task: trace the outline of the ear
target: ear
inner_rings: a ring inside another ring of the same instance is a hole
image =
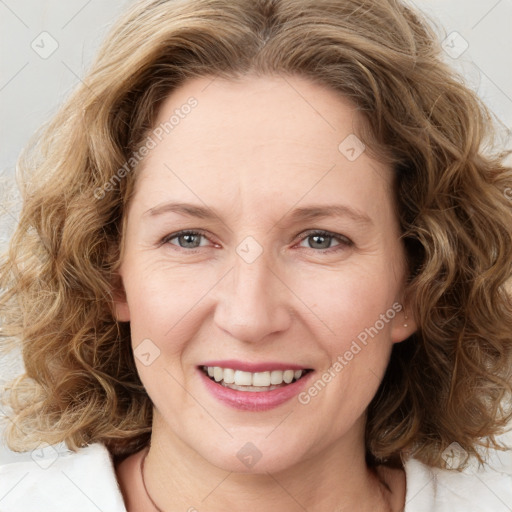
[[[392,308],[397,312],[393,319],[393,323],[391,337],[393,343],[398,343],[403,341],[416,332],[418,328],[416,320],[412,314],[412,310],[408,304],[399,302],[395,302]]]
[[[114,302],[114,313],[115,319],[119,322],[130,322],[130,312],[122,279],[122,277],[120,274],[116,274],[112,284],[112,294]]]

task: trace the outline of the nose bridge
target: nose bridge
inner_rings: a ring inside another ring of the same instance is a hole
[[[277,278],[272,267],[275,266],[261,246],[257,247],[254,240],[245,240],[238,246],[233,259],[233,268],[223,283],[215,314],[216,325],[240,341],[249,342],[258,342],[271,334],[286,330],[290,324],[290,309],[286,303],[289,297],[286,293],[284,284]]]

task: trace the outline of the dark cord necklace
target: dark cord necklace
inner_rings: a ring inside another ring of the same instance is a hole
[[[143,486],[147,496],[149,500],[153,506],[156,512],[163,512],[162,510],[158,508],[158,507],[153,500],[147,489],[144,478],[144,465],[147,454],[147,451],[141,461],[140,468],[141,477]]]

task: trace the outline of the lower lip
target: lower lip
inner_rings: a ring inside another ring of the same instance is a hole
[[[276,407],[298,395],[305,386],[314,372],[309,372],[296,382],[287,385],[270,391],[257,391],[255,392],[234,390],[219,384],[211,379],[200,369],[198,369],[201,377],[207,389],[216,399],[229,406],[240,410],[251,411],[265,411]]]

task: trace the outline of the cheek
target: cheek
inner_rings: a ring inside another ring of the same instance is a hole
[[[314,315],[309,314],[311,327],[316,324],[315,333],[323,332],[323,338],[332,339],[333,349],[341,348],[377,323],[377,328],[383,335],[389,332],[392,323],[385,320],[392,320],[396,313],[392,308],[396,300],[398,286],[394,277],[395,273],[383,262],[375,260],[369,265],[349,265],[330,271],[302,273],[294,279],[291,287]],[[385,317],[383,323],[381,315]]]
[[[204,316],[201,300],[213,285],[214,280],[210,272],[200,272],[190,267],[174,268],[145,261],[134,264],[131,268],[127,265],[125,290],[130,309],[130,324],[132,344],[137,371],[146,390],[157,406],[173,403],[173,407],[179,407],[188,401],[183,386],[189,376],[184,364],[190,349],[190,341],[197,334],[197,330]]]
[[[284,281],[290,284],[289,304],[321,339],[331,338],[335,349],[340,340],[349,341],[373,326],[395,301],[397,285],[389,262],[376,258],[362,264],[342,264],[336,269],[312,265],[283,271]],[[133,344],[137,345],[143,338],[170,339],[179,340],[200,320],[199,316],[207,314],[205,308],[214,308],[208,297],[219,282],[224,272],[215,272],[213,267],[201,265],[170,265],[165,262],[135,261],[125,268],[124,282],[130,311]],[[386,322],[383,332],[390,326]]]
[[[399,306],[395,300],[396,286],[389,278],[390,272],[382,272],[382,267],[372,265],[372,269],[351,267],[350,272],[341,272],[327,279],[315,280],[315,286],[301,289],[304,302],[311,305],[314,316],[310,315],[308,326],[317,346],[327,357],[326,365],[318,373],[317,379],[299,396],[301,405],[312,403],[314,407],[326,410],[331,415],[335,431],[339,433],[349,424],[362,415],[377,391],[388,364],[392,346],[391,328]]]
[[[156,340],[172,340],[173,344],[167,344],[166,349],[173,351],[178,349],[180,340],[186,338],[193,326],[197,313],[201,308],[201,301],[206,298],[208,293],[218,280],[210,269],[184,265],[179,266],[167,264],[163,262],[134,261],[125,267],[124,279],[126,295],[130,310],[130,318],[132,337],[132,342],[135,348],[145,337]]]

